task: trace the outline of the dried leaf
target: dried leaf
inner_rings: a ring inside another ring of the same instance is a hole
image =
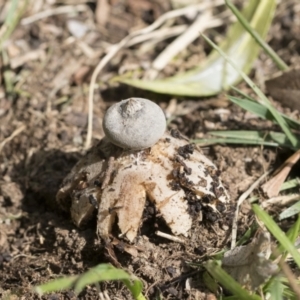
[[[300,150],[296,152],[284,162],[284,164],[275,172],[275,176],[265,183],[262,187],[263,192],[269,197],[274,197],[278,195],[281,187],[290,172],[291,168],[297,163],[300,157]]]
[[[261,232],[251,243],[245,246],[237,247],[225,253],[224,257],[222,261],[222,266],[225,271],[229,274],[238,282],[244,287],[252,291],[256,289],[263,283],[272,275],[277,271],[277,265],[273,264],[269,259],[271,252],[270,234],[267,232]]]
[[[97,23],[103,26],[106,24],[108,19],[110,10],[110,6],[108,2],[108,0],[97,0],[97,4],[95,14],[96,19]]]
[[[298,201],[298,202],[284,210],[279,216],[279,220],[282,220],[288,218],[297,214],[300,212],[300,201]]]

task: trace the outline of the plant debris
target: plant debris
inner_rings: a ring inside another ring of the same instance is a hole
[[[146,196],[154,205],[157,212],[175,235],[189,236],[193,222],[200,221],[200,216],[206,219],[218,220],[227,211],[229,197],[227,192],[220,180],[220,174],[215,165],[201,153],[199,149],[183,140],[177,139],[167,133],[150,149],[136,151],[130,150],[122,150],[104,139],[91,149],[85,157],[78,163],[67,177],[57,195],[57,201],[65,209],[70,209],[72,218],[76,225],[80,226],[87,222],[97,211],[97,231],[100,237],[107,241],[117,217],[121,236],[125,236],[132,243],[136,237],[140,229],[146,201]]]
[[[233,249],[225,253],[224,257],[222,261],[222,266],[227,273],[228,273],[245,288],[252,291],[256,290],[259,286],[265,282],[269,277],[277,272],[278,268],[277,264],[274,264],[269,258],[271,254],[271,247],[270,234],[267,232],[259,232],[256,236],[251,243],[245,246],[240,246]]]

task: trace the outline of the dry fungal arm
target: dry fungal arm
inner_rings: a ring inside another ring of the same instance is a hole
[[[65,210],[71,210],[71,216],[74,223],[79,226],[91,217],[97,206],[97,202],[101,196],[99,194],[99,186],[101,186],[101,175],[104,171],[106,167],[105,155],[99,150],[103,149],[104,142],[101,142],[87,153],[73,168],[69,174],[64,180],[61,187],[56,195],[56,199],[59,205]]]
[[[145,204],[146,196],[145,189],[143,185],[143,175],[139,170],[135,170],[122,168],[117,174],[110,185],[103,190],[101,201],[98,213],[98,224],[97,229],[99,236],[105,239],[109,236],[117,215],[118,218],[118,225],[122,235],[125,235],[131,243],[136,236],[140,227],[141,220]]]
[[[161,214],[173,233],[177,235],[182,234],[187,236],[192,224],[191,216],[188,213],[188,205],[185,199],[185,192],[181,189],[178,191],[172,189],[171,183],[171,179],[173,168],[172,156],[173,152],[172,144],[163,137],[151,150],[151,155],[149,156],[149,160],[152,166],[150,176],[151,180],[147,180],[145,184],[148,197],[155,203],[156,207]]]

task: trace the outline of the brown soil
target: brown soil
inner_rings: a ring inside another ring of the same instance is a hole
[[[95,15],[95,4],[91,2],[77,15],[62,14],[40,19],[27,25],[19,25],[4,48],[8,58],[1,61],[0,114],[0,142],[8,138],[0,154],[0,296],[12,299],[97,299],[98,292],[96,286],[89,286],[77,297],[71,290],[39,297],[32,292],[32,287],[66,274],[79,274],[100,263],[112,261],[102,243],[97,239],[94,222],[83,230],[79,230],[72,224],[69,214],[58,209],[55,196],[63,179],[82,155],[87,125],[87,95],[91,72],[104,54],[107,43],[116,43],[128,34],[129,29],[143,28],[171,8],[169,1],[140,1],[110,1],[106,19],[99,23]],[[231,215],[226,222],[205,223],[192,233],[195,238],[199,237],[198,246],[192,249],[156,236],[146,228],[142,229],[145,233],[138,242],[156,256],[135,258],[115,246],[115,251],[121,266],[141,278],[145,286],[144,292],[151,300],[161,293],[167,299],[215,299],[202,282],[203,271],[197,267],[210,255],[230,245],[231,229]],[[225,129],[264,130],[279,129],[270,122],[261,120],[228,103],[225,94],[207,99],[177,99],[175,110],[184,107],[188,110],[185,115],[176,117],[170,124],[170,128],[177,128],[184,134],[191,138],[205,137],[208,130]],[[219,146],[204,147],[203,152],[214,161],[222,173],[222,178],[230,193],[233,207],[239,195],[267,170],[280,164],[291,152],[286,150],[263,147]],[[152,60],[168,42],[164,42],[147,54],[136,54],[136,48],[121,51],[110,63],[100,77],[100,84],[94,99],[94,142],[103,137],[101,123],[104,111],[114,102],[134,95],[156,100],[166,110],[172,97],[153,94],[121,85],[106,83],[122,68],[135,68]],[[296,0],[291,0],[280,3],[268,37],[269,43],[288,65],[299,66],[300,42],[299,22],[300,18],[300,7]],[[188,50],[190,57],[166,68],[165,75],[174,74],[193,65],[194,60],[204,59],[207,46],[199,39]],[[278,69],[263,52],[255,64],[252,76],[260,85]],[[100,284],[101,291],[107,289],[111,299],[130,299],[128,292],[121,284]],[[254,220],[249,206],[245,204],[241,209],[238,236],[242,235]],[[79,21],[89,29],[80,42],[73,37],[67,26],[70,19]],[[44,4],[44,8],[29,8],[25,16],[50,8],[56,8],[58,4]],[[297,119],[298,113],[276,102],[276,107]],[[11,93],[7,82],[7,75],[16,87]],[[225,34],[228,23],[218,30],[219,37]],[[245,93],[252,93],[243,83],[240,87]],[[0,2],[0,9],[4,9],[6,1]],[[74,6],[74,1],[64,1]],[[0,13],[0,22],[4,15]],[[190,21],[182,19],[181,23]]]

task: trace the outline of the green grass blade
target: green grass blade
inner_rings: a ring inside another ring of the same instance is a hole
[[[298,201],[298,202],[292,205],[281,212],[279,216],[279,220],[282,220],[288,218],[297,214],[300,213],[300,201]]]
[[[299,214],[297,220],[288,231],[286,234],[289,239],[293,245],[295,242],[298,236],[299,236],[300,230],[300,216]],[[284,250],[282,246],[280,244],[278,248],[278,249],[281,254]]]
[[[264,50],[277,65],[279,69],[284,71],[289,69],[288,65],[286,65],[284,61],[279,57],[273,49],[269,46],[249,23],[244,17],[238,10],[230,0],[225,0],[226,4],[236,17],[246,30]],[[260,1],[263,3],[268,7],[269,4],[265,1]]]
[[[287,116],[283,114],[281,114],[287,122],[290,127],[297,129],[299,129],[300,122],[296,121],[297,120],[292,119]],[[250,101],[251,101],[259,105],[261,105],[261,104],[256,101],[258,100],[256,100],[239,89],[233,86],[231,88],[238,93],[243,97]],[[272,121],[276,121],[273,117],[272,120]],[[262,108],[266,109],[262,104]],[[237,103],[236,103],[236,104],[240,105]],[[237,98],[236,96],[235,98]]]
[[[3,46],[4,42],[8,39],[18,24],[28,4],[29,0],[12,0],[10,4],[10,7],[3,25],[5,29],[0,37],[0,51],[2,51]]]
[[[233,131],[227,130],[229,131],[210,131],[209,134],[216,136],[222,137],[244,139],[245,141],[249,141],[258,142],[258,143],[263,141],[267,139],[269,133],[265,132],[251,131],[237,130],[239,131]]]
[[[6,50],[3,49],[1,55],[2,53],[2,62],[4,67],[3,70],[3,77],[6,95],[11,96],[14,94],[14,82],[15,75],[13,71],[8,67],[9,65],[9,57]]]
[[[252,295],[247,291],[226,272],[222,269],[220,265],[215,261],[209,261],[204,264],[204,266],[209,273],[228,290],[239,299],[242,300],[262,300],[256,295]]]
[[[270,216],[259,206],[255,204],[251,206],[253,210],[259,219],[263,221],[263,222],[267,228],[272,234],[284,249],[289,253],[290,253],[298,267],[300,267],[300,255],[297,249],[286,235],[278,226]]]
[[[241,80],[240,74],[230,66],[222,56],[214,49],[205,61],[195,68],[183,74],[178,75],[160,80],[149,81],[143,80],[128,79],[128,76],[120,77],[113,79],[123,83],[134,86],[138,88],[149,90],[160,93],[187,96],[206,96],[218,94],[222,90],[227,90],[233,85]],[[244,29],[240,23],[236,21],[229,29],[226,37],[220,47],[246,73],[250,71],[253,63],[260,51],[260,47]],[[247,6],[243,9],[242,14],[255,30],[264,38],[269,29],[273,17],[276,4],[275,0],[251,0],[247,2]]]
[[[78,276],[69,276],[67,277],[59,278],[48,282],[44,284],[38,286],[34,288],[35,292],[39,294],[41,296],[47,293],[56,292],[54,291],[59,291],[72,288]]]
[[[248,229],[238,241],[236,244],[236,248],[238,246],[240,246],[246,243],[249,243],[250,239],[254,236],[256,231],[257,231],[258,227],[257,223],[253,222],[255,223],[252,223],[250,227]]]
[[[296,300],[298,299],[294,292],[293,291],[289,286],[289,282],[287,278],[282,276],[282,274],[278,274],[280,275],[274,277],[265,285],[264,290],[265,293],[270,293],[271,295],[272,296],[267,299],[273,300],[274,299],[280,299]],[[277,294],[282,296],[281,298],[277,297]]]
[[[260,117],[261,118],[273,121],[277,122],[276,121],[274,117],[266,107],[256,101],[254,101],[247,99],[241,99],[233,96],[227,95],[228,99],[233,103],[250,112]],[[280,114],[290,127],[297,129],[300,129],[300,122],[294,120],[283,114]]]
[[[258,96],[261,103],[262,104],[269,110],[279,125],[290,141],[293,146],[296,147],[297,143],[297,139],[296,138],[291,131],[288,125],[284,119],[279,113],[272,105],[270,101],[268,99],[263,93],[246,74],[242,71],[240,69],[236,64],[230,57],[226,55],[224,51],[221,49],[215,44],[207,37],[203,34],[204,39],[215,49],[219,52],[234,69],[239,72],[239,73],[247,83],[253,90],[257,95]]]
[[[146,300],[146,299],[142,293],[143,285],[141,281],[139,280],[133,280],[132,278],[130,279],[123,279],[122,281],[130,291],[135,300],[141,300]]]
[[[299,186],[300,185],[300,181],[299,178],[295,178],[295,179],[290,180],[283,183],[281,187],[280,191],[282,191],[294,188]]]
[[[216,280],[212,277],[208,271],[205,271],[202,276],[202,280],[205,285],[209,290],[215,294],[218,294],[219,286]]]
[[[141,300],[146,300],[142,293],[143,286],[141,281],[136,277],[127,273],[123,269],[118,269],[109,264],[101,264],[97,266],[80,275],[74,276],[69,276],[51,281],[42,285],[36,287],[35,290],[39,295],[60,290],[74,288],[75,293],[78,294],[88,285],[103,281],[112,281],[119,280],[123,282],[128,288],[131,292],[134,299]]]
[[[133,294],[137,300],[138,295],[141,300],[142,283],[135,277],[129,274],[122,269],[118,269],[109,264],[101,264],[91,269],[79,277],[75,284],[74,289],[77,294],[81,292],[85,286],[98,282],[103,281],[110,281],[119,280],[123,281]],[[136,283],[137,280],[140,283]]]
[[[290,139],[289,141],[287,137],[285,134],[277,132],[269,132],[269,136],[272,141],[276,142],[282,147],[286,147],[294,150],[298,150],[300,146],[300,142],[297,138],[295,146],[291,144]]]
[[[279,146],[279,144],[274,142],[260,141],[254,141],[242,139],[228,138],[211,138],[207,139],[200,139],[190,140],[190,142],[195,143],[202,146],[206,146],[218,144],[224,144],[243,145],[264,146],[277,147]]]
[[[233,96],[227,95],[227,98],[233,103],[239,106],[245,110],[254,114],[264,119],[273,120],[274,120],[273,116],[272,115],[265,106],[261,105],[260,103],[256,102],[246,99],[241,99]]]
[[[5,26],[11,26],[9,25],[13,22],[14,18],[14,15],[17,9],[17,7],[19,3],[20,0],[11,0],[10,2],[10,6],[7,13],[4,23]]]
[[[276,300],[280,300],[284,299],[284,291],[286,287],[282,282],[281,278],[280,276],[276,276],[272,278],[266,289],[266,291],[270,293],[271,298],[269,299]]]
[[[235,91],[245,98],[254,102],[258,102],[256,100],[249,95],[245,93],[241,90],[234,86],[232,86],[231,89]]]
[[[300,142],[294,147],[287,138],[284,133],[274,132],[269,132],[247,131],[212,131],[208,132],[208,133],[219,138],[197,139],[191,140],[189,141],[202,146],[205,146],[217,144],[226,144],[249,145],[265,146],[278,147],[282,147],[289,148],[293,150],[297,150],[300,146]]]

